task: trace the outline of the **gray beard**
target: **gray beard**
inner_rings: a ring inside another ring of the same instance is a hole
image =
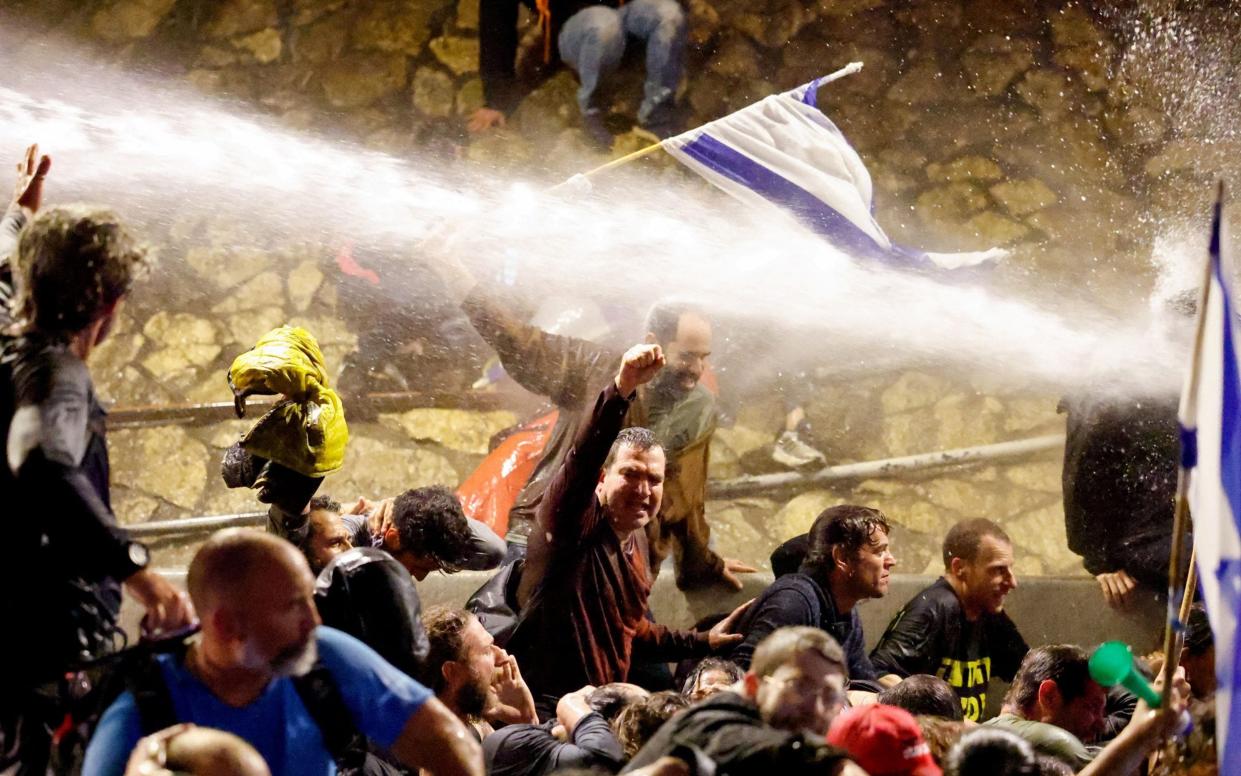
[[[291,654],[285,654],[277,657],[271,664],[271,670],[276,676],[291,677],[305,676],[314,666],[318,659],[317,648],[317,640],[312,636],[304,647]]]

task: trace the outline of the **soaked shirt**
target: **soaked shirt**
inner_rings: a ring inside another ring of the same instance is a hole
[[[986,614],[972,622],[967,619],[956,593],[945,579],[941,578],[919,593],[896,614],[870,657],[879,675],[890,673],[904,678],[916,674],[935,675],[950,684],[960,699],[965,720],[980,721],[986,712],[988,686],[993,673],[1010,682],[1029,648],[1006,613]]]

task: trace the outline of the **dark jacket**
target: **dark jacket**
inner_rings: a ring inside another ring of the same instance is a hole
[[[535,587],[507,647],[517,660],[537,703],[546,709],[550,700],[589,684],[596,686],[626,679],[632,659],[669,661],[705,655],[710,651],[708,634],[670,630],[648,619],[651,586],[645,535],[637,530],[622,540],[613,529],[594,490],[604,461],[622,427],[632,397],[621,397],[613,381],[601,393],[549,485],[538,514],[539,530],[531,536],[522,581]]]
[[[870,657],[877,672],[895,674],[903,678],[915,674],[931,674],[947,681],[958,694],[966,720],[981,721],[986,709],[986,694],[991,675],[997,675],[1010,683],[1029,648],[1006,613],[984,614],[974,623],[967,620],[958,597],[947,581],[941,578],[919,593],[896,614]]]
[[[421,669],[429,652],[429,643],[421,618],[420,598],[408,570],[383,550],[367,547],[350,549],[338,555],[325,567],[316,580],[315,601],[323,624],[348,633],[372,648],[391,664],[413,678],[421,680]]]
[[[517,82],[515,66],[518,44],[518,24],[519,6],[524,5],[538,17],[537,3],[533,0],[479,0],[480,73],[483,85],[486,106],[508,113],[513,110],[522,96]],[[595,5],[618,6],[620,0],[548,0],[549,23],[543,28],[540,54],[547,53],[547,61],[559,60],[557,42],[560,29],[568,18],[583,8]]]
[[[32,336],[5,343],[0,358],[0,438],[6,439],[6,466],[0,468],[0,495],[11,514],[32,515],[35,519],[10,521],[6,535],[8,558],[0,574],[5,590],[22,594],[0,596],[0,619],[11,632],[23,634],[20,639],[0,639],[3,671],[20,665],[22,681],[47,679],[74,661],[110,651],[120,600],[118,582],[137,572],[128,532],[118,524],[110,508],[108,455],[104,431],[105,413],[95,395],[87,366],[62,343]]]
[[[538,464],[510,510],[507,539],[520,543],[527,541],[550,480],[560,466],[595,395],[615,377],[623,353],[579,339],[551,334],[522,322],[481,285],[462,302],[462,308],[479,334],[494,348],[508,374],[528,391],[549,398],[559,409],[558,419]],[[663,501],[657,519],[650,521],[646,530],[651,573],[656,575],[664,558],[673,555],[679,588],[701,587],[721,581],[724,562],[709,546],[710,530],[705,514],[709,446],[716,426],[715,398],[702,384],[684,395],[662,392],[647,384],[631,400],[622,425],[648,427],[662,443],[669,463]],[[524,601],[532,588],[523,582],[518,598]]]
[[[504,541],[484,523],[467,517],[467,523],[470,533],[470,543],[463,556],[456,559],[452,566],[459,570],[484,571],[498,568],[503,562],[507,552],[507,547]],[[343,523],[350,534],[353,547],[382,547],[383,537],[371,535],[367,515],[346,514],[341,516]]]
[[[1179,454],[1176,397],[1125,400],[1065,398],[1060,409],[1067,412],[1067,435],[1062,482],[1068,547],[1083,557],[1085,567],[1093,575],[1123,569],[1147,586],[1159,591],[1166,588]]]
[[[846,656],[850,680],[870,680],[876,678],[876,673],[866,652],[862,625],[856,607],[844,616],[838,615],[835,604],[830,595],[810,573],[798,572],[780,577],[761,593],[742,615],[736,627],[737,632],[745,633],[745,639],[735,647],[729,658],[744,668],[748,668],[757,645],[769,634],[780,627],[801,625],[819,628],[826,631],[839,642]]]
[[[780,730],[763,722],[755,705],[735,692],[722,692],[680,712],[663,725],[622,771],[626,773],[646,766],[682,747],[694,747],[714,761],[717,773],[723,776],[796,776],[800,774],[826,774],[847,757],[845,753],[827,744],[823,738],[813,734]]]
[[[571,741],[563,743],[553,736],[551,731],[559,722],[554,718],[538,725],[523,724],[506,726],[487,736],[483,741],[483,751],[486,769],[489,776],[540,776],[559,770],[572,768],[589,769],[596,768],[615,773],[624,763],[624,754],[620,744],[608,723],[600,714],[591,712],[582,718],[574,729]]]

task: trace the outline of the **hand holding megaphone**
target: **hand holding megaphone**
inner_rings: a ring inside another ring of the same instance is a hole
[[[1099,646],[1090,657],[1088,665],[1091,678],[1102,687],[1109,688],[1119,684],[1146,702],[1151,709],[1159,708],[1162,702],[1161,696],[1135,667],[1133,653],[1127,644],[1117,641],[1109,641]]]
[[[1140,698],[1151,710],[1158,710],[1162,704],[1162,694],[1136,668],[1133,654],[1129,646],[1120,641],[1111,641],[1100,645],[1091,656],[1088,664],[1091,678],[1106,689],[1119,684]],[[1185,736],[1192,727],[1192,721],[1186,709],[1182,709],[1175,724],[1176,735]],[[1188,698],[1188,686],[1183,677],[1183,669],[1177,669],[1177,674],[1174,678],[1174,688],[1180,687],[1184,692],[1173,692],[1178,699],[1183,693]],[[1173,711],[1178,706],[1174,698]]]

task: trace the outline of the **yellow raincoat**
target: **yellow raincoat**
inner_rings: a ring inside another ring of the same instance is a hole
[[[322,352],[313,336],[306,330],[285,325],[264,334],[252,349],[238,356],[229,369],[228,380],[235,397],[238,415],[244,416],[245,398],[252,394],[279,395],[285,397],[262,417],[242,438],[241,445],[246,452],[272,461],[303,475],[320,478],[340,468],[343,462],[348,433],[342,402],[336,392],[329,388]]]

